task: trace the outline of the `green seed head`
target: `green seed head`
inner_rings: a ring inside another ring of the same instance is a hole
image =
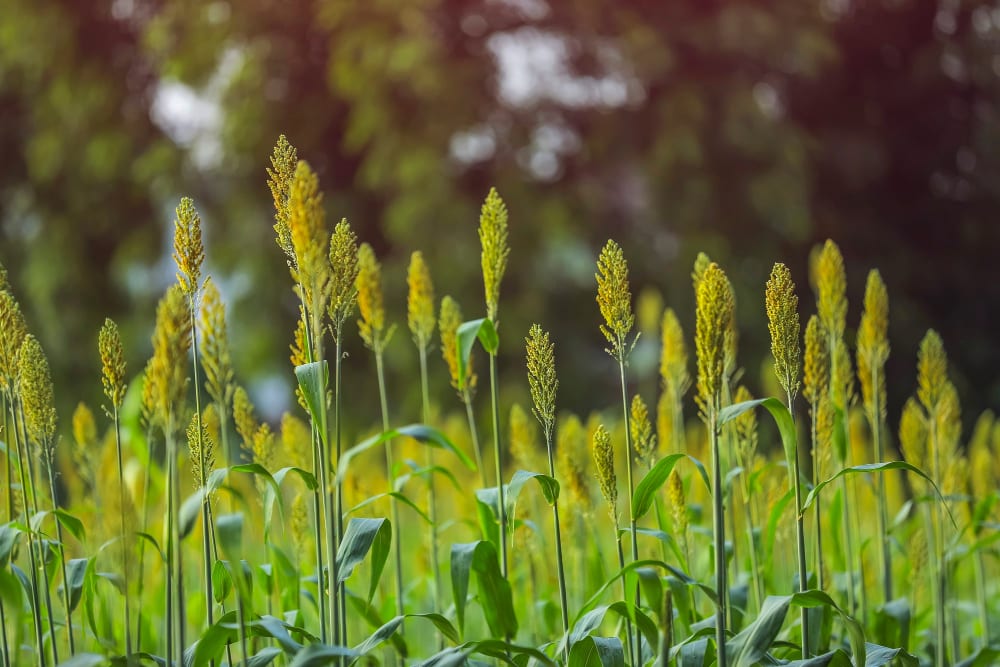
[[[121,337],[117,326],[113,320],[107,318],[99,334],[99,352],[102,363],[102,382],[105,394],[115,411],[122,406],[126,389],[125,382],[126,365]]]
[[[510,251],[508,244],[508,215],[506,206],[495,188],[491,188],[482,207],[480,219],[479,234],[482,248],[481,261],[487,309],[487,317],[495,323],[497,319],[501,283],[506,269],[508,256]]]
[[[663,314],[661,325],[661,338],[662,346],[660,364],[660,374],[663,387],[670,390],[679,399],[688,389],[690,382],[690,378],[687,366],[688,358],[683,332],[675,312],[671,308],[667,308]]]
[[[857,335],[857,371],[863,399],[866,406],[872,406],[876,417],[880,419],[884,417],[886,408],[886,389],[884,379],[884,365],[889,355],[889,345],[887,337],[888,317],[888,297],[886,288],[878,271],[874,269],[868,273],[864,301],[864,308]]]
[[[614,521],[617,517],[617,500],[618,496],[617,481],[614,466],[614,454],[609,433],[603,425],[599,425],[593,436],[593,453],[597,475],[602,494],[608,506],[609,513]]]
[[[459,372],[457,337],[457,331],[463,320],[461,311],[457,302],[451,296],[446,296],[442,299],[438,326],[442,342],[442,355],[448,367],[452,387],[461,394],[463,390],[459,378]],[[471,354],[470,359],[465,369],[466,373],[464,387],[471,395],[474,391],[477,378],[472,369]]]
[[[555,367],[554,346],[548,334],[537,324],[533,324],[526,339],[526,361],[530,391],[533,403],[533,412],[542,426],[547,443],[550,439],[555,426],[555,402],[558,385]]]
[[[183,197],[176,209],[173,258],[178,268],[177,279],[185,294],[190,297],[198,291],[202,265],[205,255],[202,240],[201,220],[191,198]]]
[[[330,277],[330,265],[327,254],[328,239],[321,193],[317,176],[305,161],[298,161],[289,188],[287,208],[290,237],[295,259],[292,268],[293,279],[297,282],[302,291],[301,297],[310,310],[310,317],[317,321],[313,335],[319,335],[318,321],[328,296],[328,285]]]
[[[610,353],[621,362],[627,354],[626,339],[633,327],[635,318],[632,309],[627,264],[621,249],[613,240],[609,240],[601,252],[597,264],[598,271],[595,275],[598,287],[597,302],[604,321],[600,328],[611,346]]]
[[[805,333],[804,371],[803,376],[803,394],[813,409],[821,397],[829,394],[829,386],[830,362],[827,336],[822,324],[817,315],[812,315],[808,321]]]
[[[698,370],[698,398],[703,414],[706,418],[717,413],[719,409],[725,376],[727,340],[731,337],[734,326],[734,299],[730,283],[723,270],[713,262],[706,269],[698,287],[696,303],[696,331],[695,342]]]
[[[9,291],[0,291],[0,388],[6,395],[16,391],[18,370],[18,352],[27,334],[27,329],[24,317],[17,301]]]
[[[902,451],[908,462],[919,467],[923,468],[927,461],[927,440],[928,432],[926,419],[917,401],[911,397],[906,401],[901,415],[899,429],[899,440]]]
[[[846,291],[846,277],[842,255],[837,244],[828,239],[815,260],[815,277],[818,294],[818,310],[820,319],[829,335],[838,338],[842,337],[845,327],[847,306]]]
[[[436,322],[434,289],[429,270],[421,252],[417,251],[412,253],[407,275],[408,289],[408,324],[415,344],[421,349],[426,349],[434,333]]]
[[[361,337],[366,346],[374,351],[380,352],[386,341],[386,332],[385,313],[381,280],[381,266],[376,257],[373,249],[369,244],[365,243],[359,247],[358,259],[359,269],[356,283],[358,295],[358,302],[361,318],[358,323]]]
[[[158,306],[152,342],[153,352],[149,368],[150,396],[153,420],[166,429],[180,428],[175,418],[183,412],[181,405],[186,394],[187,372],[187,356],[190,346],[190,330],[191,324],[185,292],[179,284],[168,289]]]
[[[784,264],[775,263],[766,286],[765,300],[775,373],[780,384],[791,401],[796,396],[800,385],[801,359],[799,314],[797,310],[798,300],[789,269]]]
[[[199,328],[201,336],[200,353],[206,379],[205,386],[210,396],[220,405],[229,405],[234,389],[234,374],[228,341],[225,308],[218,289],[209,277],[205,282],[204,292],[200,311]]]
[[[358,249],[357,238],[346,219],[336,225],[331,237],[329,257],[331,271],[330,276],[329,291],[328,314],[332,324],[335,340],[340,336],[344,324],[351,316],[356,306],[358,295],[356,283],[359,269],[358,262]]]
[[[631,437],[635,451],[636,460],[643,462],[651,466],[655,457],[657,441],[650,418],[648,408],[640,395],[636,394],[633,398],[630,408],[630,421]]]
[[[283,133],[278,139],[270,159],[272,167],[267,169],[269,189],[272,195],[275,209],[275,220],[274,229],[277,236],[276,241],[290,261],[294,263],[296,255],[292,244],[291,231],[289,225],[288,200],[291,182],[298,162],[296,149],[288,141]]]
[[[927,331],[920,345],[918,355],[918,386],[917,397],[928,415],[935,415],[944,387],[948,382],[947,373],[948,360],[941,339],[937,332],[932,329]]]
[[[28,334],[19,350],[18,361],[20,388],[19,392],[22,400],[25,422],[29,436],[34,443],[39,446],[47,461],[51,463],[54,450],[54,440],[57,424],[52,381],[47,358],[39,342],[33,335]]]

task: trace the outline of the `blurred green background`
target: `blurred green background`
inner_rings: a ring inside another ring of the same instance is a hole
[[[1000,403],[1000,346],[995,343],[1000,300],[1000,149],[1000,9],[993,3],[958,0],[366,0],[0,0],[0,260],[53,362],[64,424],[78,399],[100,404],[96,334],[105,315],[118,319],[126,338],[131,371],[138,372],[148,355],[155,303],[174,274],[169,255],[174,207],[181,195],[193,196],[204,220],[209,272],[227,298],[236,369],[268,418],[293,405],[287,355],[297,307],[283,256],[273,239],[271,206],[264,169],[277,135],[284,132],[321,176],[330,224],[344,216],[383,259],[390,318],[401,325],[387,352],[395,423],[418,418],[416,354],[405,325],[405,268],[412,250],[425,252],[439,295],[455,295],[469,318],[482,315],[477,210],[490,185],[496,185],[510,209],[512,255],[501,299],[504,400],[525,399],[522,338],[533,320],[554,332],[563,407],[584,411],[615,403],[617,376],[598,330],[593,261],[606,238],[618,239],[630,261],[634,294],[648,286],[678,312],[690,338],[694,318],[690,266],[703,249],[728,270],[737,288],[742,364],[752,391],[761,392],[769,372],[763,289],[772,261],[788,263],[799,285],[804,320],[814,308],[806,271],[810,247],[831,236],[847,259],[851,325],[856,327],[867,269],[880,267],[891,297],[890,423],[914,388],[916,345],[929,325],[941,330],[969,422],[980,409]],[[353,334],[347,346],[348,404],[358,424],[374,423],[377,403],[367,352]],[[651,331],[633,363],[637,385],[655,405],[656,333]],[[455,406],[442,363],[431,367],[435,398],[442,406]]]

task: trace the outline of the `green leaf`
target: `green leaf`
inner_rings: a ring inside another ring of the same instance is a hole
[[[318,483],[315,476],[310,472],[300,468],[294,467],[285,467],[280,469],[273,474],[273,479],[278,486],[281,486],[286,476],[293,473],[298,476],[305,485],[309,491],[315,491],[318,487]]]
[[[23,531],[17,528],[10,523],[0,525],[0,568],[5,568],[10,559],[11,553],[19,538]]]
[[[412,424],[398,429],[392,429],[371,437],[348,450],[342,455],[338,465],[338,479],[343,480],[346,476],[351,461],[361,453],[402,436],[409,437],[425,444],[447,450],[455,455],[469,470],[477,470],[471,459],[438,430],[422,424]]]
[[[648,559],[646,560],[638,560],[628,564],[622,569],[617,572],[600,587],[582,606],[574,619],[574,625],[586,613],[593,607],[596,603],[612,585],[627,574],[640,568],[649,567],[655,567],[670,571],[672,568],[666,563],[660,560]]]
[[[282,652],[278,647],[266,647],[254,655],[249,658],[246,662],[247,667],[266,667],[272,663]]]
[[[78,653],[59,663],[60,667],[96,667],[108,664],[108,658],[102,655],[90,653]]]
[[[83,589],[86,572],[90,559],[84,558],[78,558],[67,561],[67,575],[70,586],[70,611],[75,610],[80,601]]]
[[[354,659],[358,655],[351,649],[344,647],[321,644],[313,644],[306,647],[296,654],[295,658],[291,662],[289,667],[320,667],[340,662],[342,658]]]
[[[427,613],[423,614],[408,614],[395,617],[380,627],[360,644],[354,647],[354,651],[359,655],[365,655],[392,636],[401,625],[406,618],[418,618],[428,620],[446,637],[455,643],[459,641],[458,633],[448,620],[439,614]]]
[[[232,590],[232,580],[229,571],[224,562],[220,560],[216,560],[213,565],[212,570],[212,576],[213,598],[216,603],[223,603],[229,596]]]
[[[823,488],[845,475],[864,473],[882,472],[892,470],[905,470],[916,474],[924,479],[932,486],[938,497],[943,503],[944,499],[937,486],[929,476],[917,467],[903,461],[892,461],[888,462],[863,464],[841,469],[833,476],[815,485],[808,494],[803,505],[802,512],[809,508]]]
[[[499,346],[499,337],[492,321],[486,318],[463,322],[458,328],[456,335],[457,339],[459,391],[463,390],[469,362],[474,343],[478,339],[486,352],[492,355],[497,353]]]
[[[760,612],[754,621],[741,632],[727,642],[725,648],[730,663],[736,667],[752,667],[763,659],[780,631],[791,602],[791,596],[768,596],[763,602]]]
[[[720,411],[719,418],[720,426],[734,419],[742,414],[759,406],[765,407],[771,415],[777,425],[782,442],[785,456],[791,471],[793,463],[797,460],[797,433],[793,418],[787,407],[777,398],[771,397],[747,401],[725,407]]]
[[[294,371],[300,388],[306,401],[312,420],[320,434],[323,443],[326,444],[328,438],[326,425],[327,415],[326,407],[327,403],[328,367],[327,362],[323,360],[297,366]]]
[[[917,659],[900,648],[893,649],[875,644],[871,643],[866,643],[865,648],[865,667],[882,667],[898,660],[898,663],[907,667],[916,667],[920,664]]]
[[[624,667],[625,663],[623,645],[618,637],[599,637],[587,636],[578,642],[574,643],[570,652],[569,661],[569,667]]]
[[[508,512],[512,514],[512,510],[521,491],[525,484],[531,480],[537,481],[544,498],[549,505],[554,504],[558,499],[560,489],[558,481],[547,475],[530,471],[518,470],[513,476],[510,483],[505,488],[505,502]]]
[[[198,488],[195,492],[185,499],[180,509],[179,516],[179,533],[182,540],[191,533],[198,519],[201,514],[206,496],[206,490],[203,488]]]
[[[684,458],[689,458],[694,464],[707,488],[712,488],[707,473],[701,462],[696,459],[685,454],[670,454],[659,460],[646,474],[636,487],[632,500],[632,515],[637,520],[643,517],[653,505],[656,494],[669,477],[677,462]]]
[[[353,572],[356,566],[362,562],[370,550],[372,551],[371,576],[367,599],[369,603],[373,597],[390,551],[391,541],[391,524],[386,518],[353,518],[348,524],[338,550],[337,559],[337,583],[343,583]]]
[[[475,572],[479,588],[480,605],[492,634],[498,637],[514,636],[517,631],[517,622],[514,610],[510,583],[502,576],[498,563],[496,548],[490,541],[481,540],[473,543],[453,544],[451,550],[451,578],[457,618],[460,633],[464,634],[466,607],[470,574]]]

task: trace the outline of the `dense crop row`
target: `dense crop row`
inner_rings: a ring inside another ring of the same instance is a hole
[[[867,277],[863,315],[856,327],[847,324],[846,275],[838,247],[829,240],[810,260],[817,312],[801,328],[798,291],[785,265],[776,263],[763,291],[771,335],[776,398],[754,399],[741,381],[733,288],[722,267],[701,254],[692,273],[696,302],[693,361],[675,312],[662,312],[660,393],[653,411],[629,382],[629,361],[637,335],[625,253],[610,240],[595,263],[600,326],[578,336],[604,336],[622,389],[585,420],[558,410],[558,345],[540,325],[500,336],[500,295],[508,254],[506,206],[492,190],[479,218],[486,317],[467,321],[451,296],[437,302],[429,268],[418,251],[410,259],[407,323],[420,363],[421,422],[404,426],[388,400],[383,354],[395,331],[383,303],[380,263],[345,220],[328,230],[317,177],[281,136],[268,169],[277,237],[302,309],[291,347],[299,414],[285,414],[277,428],[258,419],[247,392],[237,383],[228,346],[225,307],[213,282],[202,275],[201,221],[191,199],[182,200],[176,211],[174,253],[178,277],[157,306],[152,359],[133,383],[117,328],[109,319],[98,336],[105,400],[100,418],[82,403],[72,417],[72,437],[60,440],[47,358],[27,325],[5,273],[0,273],[0,382],[4,448],[0,538],[0,619],[3,664],[318,665],[373,661],[446,665],[483,661],[613,667],[617,665],[771,665],[992,664],[990,622],[996,611],[996,487],[1000,427],[987,412],[966,441],[941,339],[929,330],[917,354],[917,391],[903,409],[896,456],[886,421],[889,298],[877,270]],[[357,333],[376,360],[381,430],[360,444],[344,442],[344,411],[361,398],[344,390],[344,342]],[[524,354],[532,414],[515,403],[502,418],[497,358]],[[439,349],[458,400],[451,406],[431,405],[428,369]],[[488,383],[476,371],[485,352]]]

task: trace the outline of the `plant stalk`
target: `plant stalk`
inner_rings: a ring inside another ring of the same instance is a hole
[[[426,447],[426,453],[428,472],[428,515],[430,519],[430,562],[432,570],[433,589],[432,594],[432,611],[436,612],[440,610],[441,591],[440,570],[438,555],[437,520],[437,504],[434,479],[435,452],[433,447]],[[422,420],[424,424],[430,424],[430,406],[427,361],[427,350],[426,345],[421,345],[419,351],[421,382],[422,408]],[[439,648],[443,648],[443,643]]]
[[[725,548],[725,527],[720,452],[718,414],[715,406],[709,406],[708,427],[712,457],[713,503],[713,521],[715,572],[717,603],[715,622],[715,634],[718,658],[718,667],[727,667],[728,663],[725,648],[726,642],[727,592],[727,578]]]
[[[402,553],[400,540],[401,530],[397,500],[390,495],[390,509],[392,525],[395,568],[395,587],[397,615],[404,615],[403,584]],[[383,431],[387,432],[390,428],[389,423],[382,349],[377,349],[375,353]],[[387,473],[390,493],[394,491],[395,474],[391,442],[385,442]],[[402,634],[402,624],[399,630]]]
[[[626,441],[627,482],[629,491],[627,499],[629,510],[632,562],[639,561],[638,551],[636,519],[633,512],[632,501],[634,493],[634,486],[632,469],[633,465],[632,461],[634,452],[631,433],[631,418],[627,393],[627,382],[624,355],[620,355],[618,359],[620,372],[621,389]],[[636,665],[641,658],[641,634],[637,625],[635,629]],[[641,608],[641,592],[640,585],[637,579],[635,593],[635,606],[637,610]],[[619,348],[624,349],[624,341],[622,341]]]
[[[502,463],[500,433],[500,416],[497,380],[497,358],[496,353],[490,353],[490,382],[493,424],[494,448],[497,487],[498,491],[498,508],[500,524],[501,559],[501,570],[503,577],[507,579],[508,571],[507,518],[505,500],[504,485],[502,473]]]

